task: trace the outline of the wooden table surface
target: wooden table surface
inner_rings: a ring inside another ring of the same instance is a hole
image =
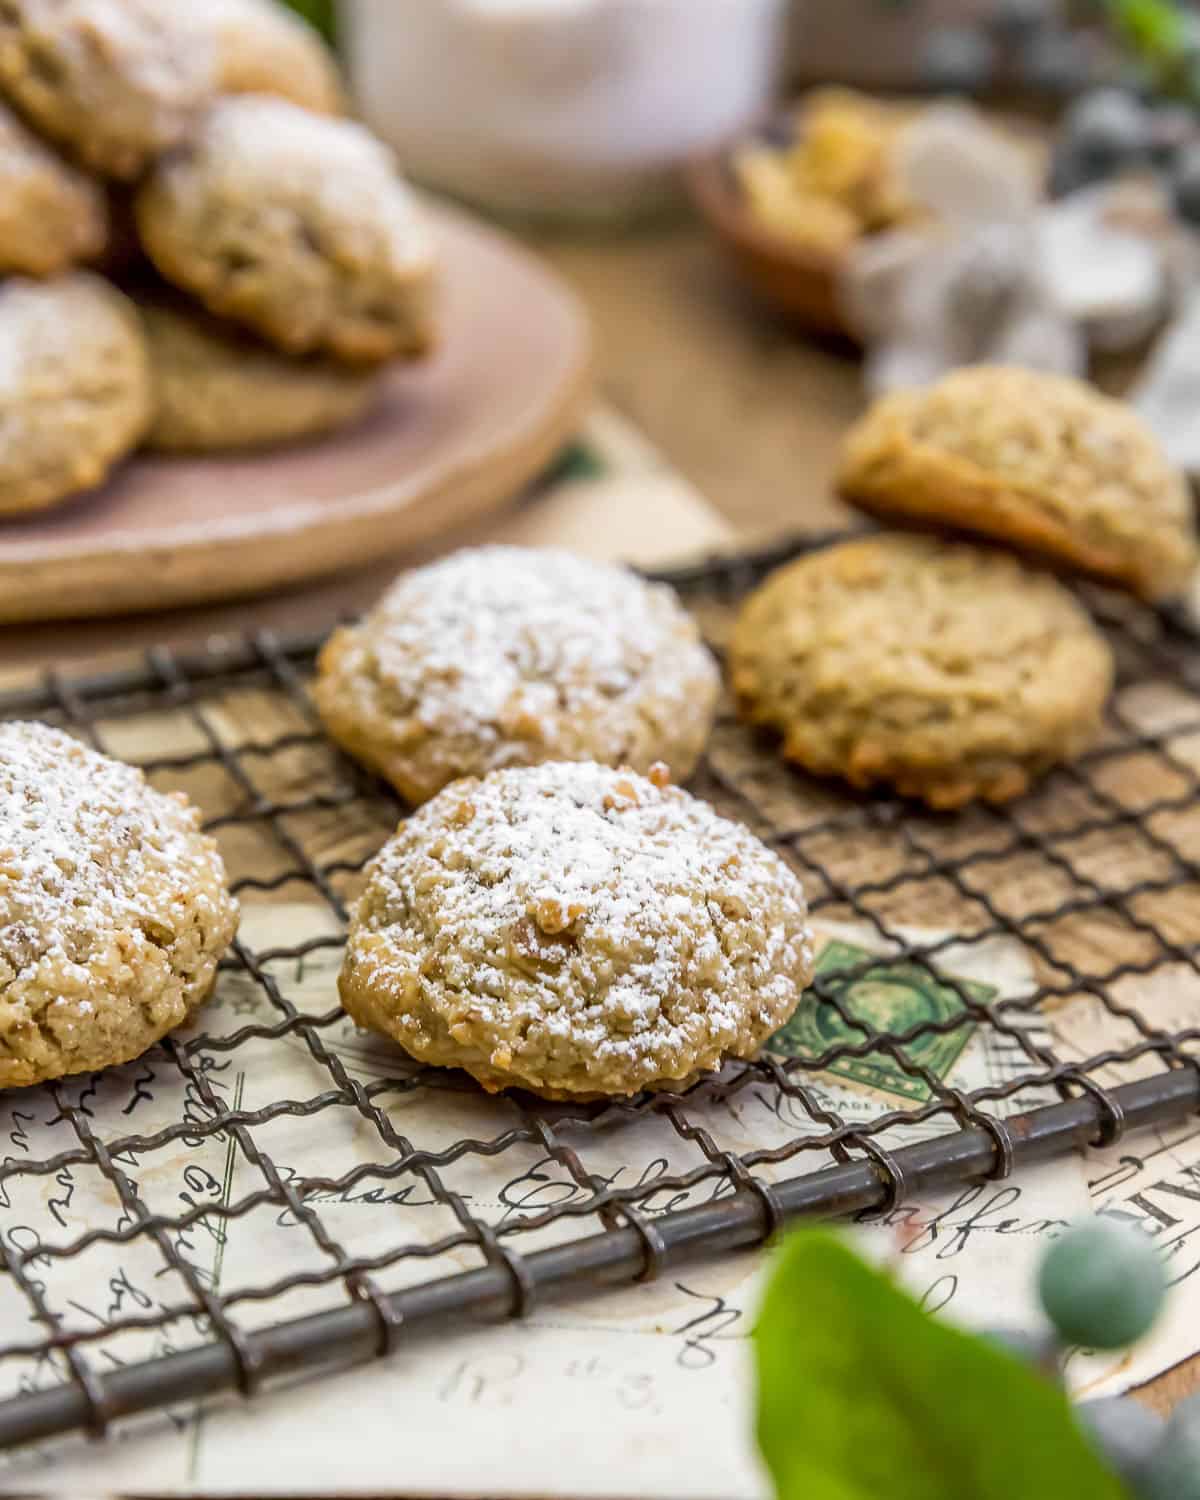
[[[738,285],[702,229],[684,225],[614,240],[582,243],[544,236],[536,245],[583,296],[593,314],[598,338],[598,376],[604,395],[633,420],[718,510],[740,528],[757,535],[846,523],[851,514],[831,493],[829,482],[840,436],[862,405],[858,366],[850,354],[806,343],[765,313]]]

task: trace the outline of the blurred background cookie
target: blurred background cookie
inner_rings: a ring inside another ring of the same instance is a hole
[[[667,587],[646,583],[627,570],[554,549],[486,547],[465,550],[401,578],[365,620],[334,633],[320,656],[314,697],[329,733],[350,752],[389,780],[409,802],[422,803],[453,779],[511,765],[593,760],[643,771],[664,761],[677,781],[690,775],[710,733],[719,687],[717,670],[694,621]]]
[[[53,275],[77,263],[97,259],[106,247],[108,215],[103,187],[63,160],[37,138],[10,110],[0,103],[0,274]]]
[[[0,87],[38,131],[56,141],[92,170],[121,179],[136,178],[154,158],[182,140],[216,90],[216,54],[210,38],[194,18],[202,6],[163,5],[160,0],[8,0],[0,9]]]
[[[795,120],[795,137],[781,147],[764,140],[751,140],[735,148],[732,158],[733,171],[752,211],[763,226],[780,233],[814,254],[844,255],[859,237],[919,221],[922,207],[908,195],[896,161],[898,142],[916,114],[916,108],[886,103],[844,88],[816,89],[802,101]]]
[[[218,101],[191,144],[161,161],[142,189],[136,204],[138,225],[148,254],[166,279],[197,296],[213,312],[242,323],[290,354],[326,352],[350,361],[376,361],[426,351],[432,339],[433,246],[415,201],[397,172],[391,154],[360,125],[310,114],[282,100],[245,96]]]
[[[883,782],[939,808],[957,807],[977,798],[1000,803],[1022,794],[1038,774],[1084,750],[1097,733],[1114,674],[1111,650],[1080,605],[1051,576],[1027,570],[1007,553],[890,532],[812,553],[773,574],[746,602],[735,628],[729,657],[733,689],[743,718],[781,733],[784,756],[816,774],[840,776],[859,788]]]
[[[235,327],[163,298],[139,302],[147,342],[155,411],[146,442],[154,449],[185,452],[264,447],[316,436],[354,421],[366,411],[378,389],[379,377],[373,368],[350,366],[325,358],[291,358],[272,349]]]
[[[113,465],[138,445],[150,421],[152,399],[145,347],[137,312],[125,296],[104,280],[88,272],[75,272],[63,278],[42,282],[14,279],[0,285],[0,423],[5,441],[0,447],[0,515],[45,508],[102,482]]]
[[[975,366],[956,371],[927,388],[897,393],[878,401],[846,437],[839,476],[840,492],[853,503],[888,520],[959,528],[1044,555],[1059,563],[1124,586],[1147,598],[1168,597],[1182,590],[1197,564],[1197,542],[1192,501],[1183,477],[1170,465],[1157,438],[1127,404],[1106,397],[1081,381],[1066,376],[999,366]]]
[[[198,6],[191,0],[166,0],[197,14],[197,19],[214,33],[219,92],[230,94],[262,94],[282,97],[315,113],[342,114],[345,102],[341,80],[333,56],[313,28],[274,0],[205,0]]]

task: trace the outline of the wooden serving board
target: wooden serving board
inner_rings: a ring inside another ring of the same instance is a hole
[[[454,210],[432,208],[443,264],[443,329],[440,347],[432,359],[389,372],[380,403],[364,422],[333,437],[264,454],[191,458],[138,456],[98,490],[43,515],[0,522],[0,622],[13,623],[147,611],[256,593],[345,569],[434,537],[503,504],[549,462],[580,420],[589,385],[591,341],[587,316],[570,291],[540,262],[507,238]]]

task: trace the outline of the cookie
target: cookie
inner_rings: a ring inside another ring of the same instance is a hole
[[[393,784],[410,803],[422,803],[457,777],[549,761],[597,761],[644,771],[664,761],[678,781],[690,775],[710,733],[719,687],[717,671],[693,621],[668,588],[644,582],[625,569],[554,550],[494,546],[467,550],[400,578],[365,621],[336,631],[320,655],[314,696],[327,730],[342,746]]]
[[[0,285],[0,422],[5,436],[0,451],[0,515],[43,509],[98,484],[140,442],[151,417],[151,392],[145,346],[136,310],[116,288],[89,272],[75,272],[63,278],[42,282],[14,279]]]
[[[52,276],[80,262],[98,258],[106,247],[108,224],[106,198],[103,188],[50,150],[9,110],[0,103],[0,275]]]
[[[719,1068],[726,1057],[749,1058],[791,1016],[812,973],[812,946],[802,885],[786,864],[745,829],[721,818],[707,805],[653,777],[592,764],[558,763],[506,770],[454,784],[404,823],[374,862],[352,920],[339,987],[343,1005],[357,1023],[385,1033],[423,1062],[465,1069],[490,1091],[516,1086],[554,1099],[622,1095],[681,1083]]]
[[[433,245],[414,199],[397,174],[390,153],[359,124],[310,114],[282,100],[244,96],[224,99],[212,109],[194,143],[160,162],[139,194],[135,210],[144,246],[164,278],[198,297],[210,311],[245,325],[284,351],[296,355],[325,352],[346,360],[367,362],[424,352],[432,342]]]
[[[199,17],[211,32],[216,53],[219,91],[225,94],[259,94],[281,97],[315,113],[340,114],[344,109],[344,94],[335,61],[316,30],[275,0],[205,0],[197,7],[194,0],[173,0],[176,5],[201,11]]]
[[[847,437],[839,478],[840,491],[851,502],[890,521],[952,527],[1011,544],[1154,599],[1180,593],[1197,564],[1195,519],[1186,483],[1168,462],[1156,438],[1128,405],[1105,397],[1086,384],[1064,375],[979,365],[956,371],[926,389],[896,393],[877,402]]]
[[[130,1061],[188,1018],[212,991],[219,959],[233,938],[237,915],[215,843],[199,832],[199,815],[181,795],[167,795],[151,788],[140,771],[110,759],[43,724],[0,723],[0,1088],[21,1086]]]
[[[326,359],[295,359],[282,355],[233,327],[163,300],[140,305],[147,342],[156,411],[146,442],[158,450],[200,452],[277,445],[319,435],[351,423],[363,415],[378,390],[379,377],[371,367],[352,367]]]
[[[816,774],[842,777],[860,789],[884,782],[937,808],[955,808],[976,798],[998,803],[1021,795],[1039,773],[1082,752],[1095,737],[1113,679],[1112,652],[1089,618],[1064,587],[1048,575],[1027,570],[1009,554],[918,536],[886,534],[845,543],[804,557],[773,574],[746,602],[735,625],[729,657],[733,689],[744,718],[782,733],[784,756]]]
[[[87,167],[104,175],[129,180],[139,176],[154,158],[178,144],[192,127],[216,90],[216,59],[211,40],[194,16],[201,6],[162,5],[161,0],[0,0],[0,89],[40,133],[60,144]]]

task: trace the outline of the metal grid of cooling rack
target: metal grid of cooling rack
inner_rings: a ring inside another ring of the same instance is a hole
[[[474,1095],[476,1133],[437,1143],[423,1140],[419,1098],[454,1077],[401,1060],[365,1075],[331,1038],[344,1020],[332,999],[316,1011],[297,1005],[277,978],[279,967],[337,953],[352,881],[399,812],[388,793],[325,742],[304,690],[317,642],[257,637],[191,657],[153,649],[138,665],[80,679],[56,675],[0,697],[0,718],[43,717],[108,748],[115,727],[132,743],[145,716],[171,715],[190,735],[191,749],[143,761],[157,786],[212,771],[229,793],[208,824],[223,845],[252,828],[279,856],[273,867],[240,873],[234,888],[249,901],[301,885],[327,913],[323,931],[267,950],[240,937],[224,967],[226,979],[256,993],[259,1017],[226,1034],[168,1037],[151,1056],[158,1095],[175,1116],[150,1134],[98,1128],[89,1090],[65,1082],[36,1091],[59,1149],[38,1155],[20,1124],[0,1168],[0,1281],[28,1315],[19,1339],[0,1317],[0,1371],[24,1360],[40,1372],[0,1405],[0,1449],[83,1429],[102,1435],[118,1418],[236,1388],[248,1395],[270,1377],[371,1358],[456,1320],[520,1316],[542,1300],[656,1275],[681,1259],[754,1245],[797,1216],[887,1211],[911,1194],[1011,1172],[1086,1143],[1111,1144],[1127,1129],[1179,1120],[1200,1108],[1199,1027],[1155,1027],[1130,1000],[1139,982],[1167,971],[1200,978],[1200,649],[1188,626],[1101,589],[1085,588],[1084,597],[1117,649],[1119,682],[1102,744],[1015,805],[941,817],[885,797],[853,797],[782,768],[772,746],[723,716],[694,788],[771,840],[803,875],[817,919],[853,924],[876,941],[819,973],[807,1012],[826,1023],[816,1043],[776,1050],[679,1093],[568,1107],[510,1095],[503,1115]],[[49,1269],[102,1247],[139,1247],[172,1274],[177,1298],[115,1298],[102,1317],[81,1324],[56,1304]],[[219,1285],[190,1252],[199,1231],[215,1238],[264,1207],[283,1215],[316,1251],[316,1266]],[[454,1184],[455,1169],[520,1150],[554,1164],[571,1191],[522,1215],[492,1214]],[[322,1205],[364,1183],[417,1185],[445,1218],[445,1232],[414,1243],[399,1216],[380,1242],[362,1245]],[[253,1177],[252,1190],[167,1213],[152,1204],[152,1165],[164,1150],[219,1145]],[[11,1229],[13,1195],[20,1185],[65,1184],[83,1170],[97,1175],[120,1204],[120,1219],[56,1242],[52,1223]],[[372,1160],[345,1171],[281,1169],[265,1138],[279,1121],[321,1120],[346,1110],[372,1141]],[[250,1104],[221,1090],[215,1063],[257,1045],[298,1048],[324,1081],[319,1091]],[[722,560],[672,575],[716,645],[743,591],[809,541],[767,554]],[[597,1168],[599,1141],[648,1121],[689,1149],[691,1165],[631,1183]],[[939,1007],[893,1028],[857,1002],[855,985],[898,970],[914,994],[937,997]],[[1032,979],[1020,994],[1000,994],[945,969],[999,941],[1022,956]],[[300,828],[306,816],[343,818],[370,812],[362,857],[322,859]],[[278,734],[240,742],[227,731],[223,707],[246,693],[291,715]],[[1046,1021],[1075,1003],[1090,1003],[1106,1029],[1103,1050],[1073,1055]],[[726,1136],[722,1116],[751,1092],[774,1109],[775,1133],[762,1144]],[[954,1062],[966,1040],[990,1045],[997,1070],[975,1088],[957,1083]],[[112,1341],[186,1326],[192,1333],[131,1359],[105,1357]],[[311,751],[323,769],[317,792],[309,779],[272,781],[270,768]],[[283,1310],[286,1296],[302,1288],[324,1299],[298,1316]],[[836,1102],[852,1095],[871,1107],[847,1112]],[[847,1082],[851,1095],[827,1092],[830,1077]],[[397,1266],[409,1273],[399,1289],[386,1283]]]

